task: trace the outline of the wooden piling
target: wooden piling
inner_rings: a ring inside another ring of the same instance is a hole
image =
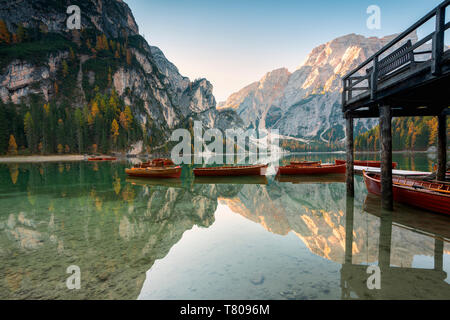
[[[383,209],[380,217],[379,246],[379,258],[378,256],[379,266],[383,269],[389,269],[390,265],[391,248],[392,234],[392,212]]]
[[[354,123],[352,117],[347,117],[346,122],[346,152],[347,156],[346,161],[346,178],[347,196],[354,197],[354,136],[353,129]]]
[[[437,165],[437,180],[441,181],[445,181],[446,176],[447,152],[447,126],[446,121],[447,123],[446,114],[442,112],[438,117],[438,141],[437,150],[438,154]]]
[[[345,263],[348,264],[352,264],[352,253],[353,239],[354,211],[354,197],[352,196],[348,196],[347,194],[346,202],[346,206],[345,227],[346,232],[345,239]]]
[[[443,270],[443,255],[444,243],[442,239],[436,238],[435,240],[434,259],[434,270],[441,271]]]
[[[392,131],[391,127],[392,113],[390,106],[384,105],[379,107],[380,113],[380,134],[381,156],[381,188],[382,208],[386,210],[393,211],[393,202],[392,179]]]

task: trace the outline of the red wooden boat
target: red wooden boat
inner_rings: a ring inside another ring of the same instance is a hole
[[[450,215],[450,183],[440,182],[433,182],[411,179],[395,176],[393,178],[393,192],[394,200],[400,202],[427,210]],[[366,173],[364,170],[363,175],[368,192],[378,195],[381,195],[381,175],[374,173]]]
[[[290,164],[293,165],[298,165],[305,166],[309,165],[313,166],[316,165],[320,165],[321,163],[321,161],[291,161]]]
[[[114,161],[118,159],[115,157],[91,157],[87,159],[89,160],[87,161]]]
[[[217,167],[199,168],[195,168],[193,171],[195,176],[244,176],[261,175],[265,175],[268,165],[267,164],[263,165],[259,165],[239,166]]]
[[[155,167],[139,168],[135,168],[125,169],[126,174],[132,177],[138,177],[161,178],[180,178],[182,170],[181,166],[173,166],[171,167]]]
[[[144,162],[134,166],[137,168],[141,168],[156,167],[168,167],[173,166],[175,165],[173,161],[171,159],[165,158],[158,158],[154,159],[150,162]]]
[[[380,161],[362,160],[354,160],[354,164],[355,166],[374,167],[380,168],[381,167],[381,163]],[[335,164],[346,164],[346,161],[344,160],[335,160]],[[393,162],[392,165],[392,169],[394,169],[396,168],[398,164],[395,162]]]
[[[303,166],[299,165],[294,165],[282,166],[278,168],[277,174],[282,175],[298,175],[333,174],[341,174],[346,172],[346,165],[324,164],[319,164],[317,165],[307,165]]]

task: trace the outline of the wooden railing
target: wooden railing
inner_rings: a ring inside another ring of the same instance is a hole
[[[450,0],[445,0],[438,6],[417,22],[352,71],[343,78],[342,106],[344,112],[349,101],[356,96],[353,94],[358,91],[358,95],[366,93],[370,93],[370,98],[373,102],[377,97],[378,85],[390,78],[390,76],[406,69],[412,68],[416,64],[415,57],[417,55],[431,54],[431,72],[434,75],[439,75],[441,72],[442,59],[444,55],[444,34],[446,30],[450,28],[450,22],[445,23],[445,17],[446,9],[450,4]],[[413,32],[433,18],[436,18],[435,30],[414,44],[409,40],[401,46],[402,41]],[[432,51],[415,51],[430,41],[432,41]],[[395,50],[382,59],[383,54],[387,54],[390,50]],[[401,45],[398,49],[394,49],[397,45]],[[425,62],[428,60],[423,60],[420,62]]]

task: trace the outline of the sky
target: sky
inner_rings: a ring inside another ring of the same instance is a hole
[[[278,68],[285,67],[293,73],[313,48],[341,36],[352,33],[379,37],[402,32],[439,4],[442,0],[283,0],[133,0],[125,0],[133,12],[141,34],[145,37],[149,44],[160,48],[169,60],[177,66],[181,74],[191,79],[206,78],[213,84],[215,97],[218,102],[226,100],[229,95],[258,80],[266,73]],[[381,10],[381,28],[377,30],[369,29],[366,22],[370,15],[366,9],[371,5],[377,5]]]

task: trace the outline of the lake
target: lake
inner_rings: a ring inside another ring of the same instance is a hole
[[[0,299],[330,299],[450,299],[450,218],[397,204],[394,213],[381,212],[379,197],[368,195],[361,176],[355,176],[355,199],[347,199],[343,177],[280,179],[273,176],[215,181],[210,179],[195,180],[191,172],[192,166],[184,166],[180,181],[163,181],[128,179],[123,170],[130,165],[124,162],[104,163],[66,162],[67,163],[0,164]],[[393,154],[401,169],[430,171],[436,159],[426,154]],[[346,156],[341,154],[297,155],[285,156],[280,162],[285,163],[291,160],[319,160],[330,162]],[[68,266],[78,266],[81,272],[80,289],[70,290],[66,284]],[[369,289],[367,268],[374,265],[380,273],[379,288]],[[355,159],[375,159],[376,155],[357,155]]]

